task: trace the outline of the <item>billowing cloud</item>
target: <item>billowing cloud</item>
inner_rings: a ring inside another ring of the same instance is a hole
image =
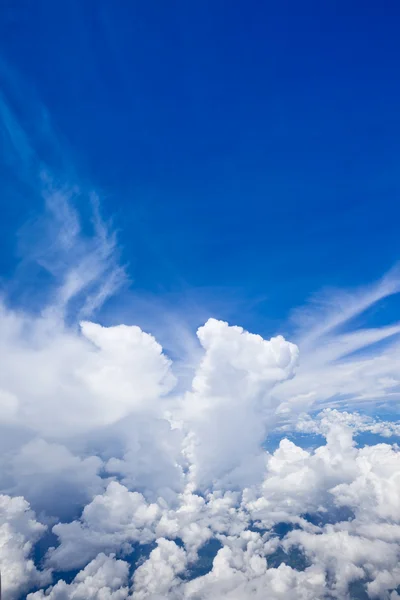
[[[0,558],[2,585],[2,598],[7,599],[20,598],[31,586],[49,584],[51,576],[48,570],[37,570],[31,555],[34,544],[46,532],[46,526],[36,520],[34,513],[30,509],[29,504],[21,497],[11,497],[4,495],[0,495]]]
[[[97,557],[86,566],[74,579],[69,585],[61,579],[55,586],[51,586],[46,592],[42,591],[32,593],[27,596],[27,600],[43,600],[47,598],[50,600],[65,600],[69,598],[77,600],[125,600],[128,596],[128,584],[129,564],[121,560],[117,560],[114,555],[107,556],[101,552]]]
[[[50,552],[49,563],[61,570],[69,570],[82,566],[94,558],[102,550],[109,552],[128,550],[134,542],[146,543],[152,541],[155,537],[155,526],[160,517],[160,507],[156,504],[148,504],[142,495],[136,492],[130,492],[127,488],[116,482],[111,482],[104,494],[95,497],[84,509],[80,520],[65,524],[61,523],[54,526],[53,531],[59,538],[60,542],[59,546]]]
[[[92,498],[94,494],[102,492],[106,485],[106,480],[99,475],[103,465],[101,459],[96,456],[81,457],[72,453],[65,445],[57,443],[50,443],[41,438],[35,438],[27,443],[22,445],[17,452],[10,451],[3,456],[1,462],[1,479],[2,485],[11,495],[21,495],[28,499],[31,505],[37,512],[44,513],[49,517],[54,515],[66,517],[72,517],[80,507]]]
[[[399,435],[399,424],[333,408],[316,414],[299,410],[295,396],[291,412],[282,414],[281,390],[287,385],[294,386],[301,363],[301,349],[279,336],[269,341],[221,321],[210,320],[197,332],[203,353],[189,389],[177,391],[173,365],[154,338],[135,326],[106,327],[85,320],[77,330],[48,312],[37,317],[2,306],[0,340],[7,369],[1,370],[1,420],[4,433],[1,483],[3,494],[2,574],[5,600],[17,600],[31,588],[30,600],[79,598],[156,600],[161,598],[206,600],[217,597],[240,600],[268,598],[345,598],[355,584],[372,598],[394,598],[399,584],[398,566],[400,543],[400,461],[398,449],[390,437]],[[323,436],[326,441],[314,448],[300,447],[296,439],[298,435]],[[382,443],[357,446],[357,435],[368,433],[380,436]],[[262,445],[271,433],[282,437],[277,449],[269,453]],[[34,561],[37,540],[42,540],[40,560]]]
[[[293,375],[298,356],[298,348],[280,336],[267,341],[260,336],[249,333],[238,327],[231,327],[226,323],[210,319],[198,332],[198,337],[205,353],[193,380],[192,391],[187,394],[184,401],[184,418],[189,428],[191,436],[188,440],[188,451],[192,461],[194,482],[197,486],[206,487],[221,479],[229,486],[248,484],[254,481],[263,465],[260,446],[266,434],[267,428],[273,425],[275,405],[270,393],[273,387]]]
[[[185,551],[177,546],[174,542],[162,538],[157,541],[157,548],[152,551],[147,561],[136,569],[134,577],[134,592],[132,597],[136,600],[144,600],[149,597],[154,598],[160,598],[174,594],[174,589],[180,585],[179,575],[184,573],[187,560]]]

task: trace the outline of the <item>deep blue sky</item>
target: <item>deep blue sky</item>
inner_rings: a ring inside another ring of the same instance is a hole
[[[239,1],[59,0],[6,0],[0,15],[0,49],[3,59],[20,73],[47,107],[56,130],[74,161],[80,176],[104,194],[104,213],[115,216],[125,259],[129,264],[137,289],[159,294],[215,295],[262,301],[253,311],[261,318],[279,319],[311,293],[326,285],[355,285],[376,279],[399,258],[400,61],[399,8],[395,2],[284,2]],[[3,272],[11,256],[11,232],[21,224],[33,205],[30,197],[15,199],[2,195]]]

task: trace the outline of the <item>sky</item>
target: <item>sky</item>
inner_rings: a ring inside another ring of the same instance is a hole
[[[353,3],[350,8],[344,2],[265,3],[183,2],[34,2],[7,3],[0,24],[2,58],[18,72],[46,106],[54,126],[81,177],[102,192],[104,211],[115,218],[125,256],[138,289],[155,294],[204,294],[211,303],[219,288],[230,289],[233,298],[249,303],[245,326],[271,328],[321,287],[365,285],[391,267],[398,257],[398,159],[400,151],[399,82],[395,75],[399,56],[397,33],[398,8],[392,3]],[[26,196],[16,202],[6,195],[2,234],[7,251],[2,256],[2,270],[10,270],[14,247],[12,234],[32,207]]]
[[[400,432],[399,209],[400,101],[398,18],[396,3],[292,2],[190,2],[5,0],[0,16],[0,375],[0,565],[3,600],[259,600],[326,600],[396,599],[400,597]]]

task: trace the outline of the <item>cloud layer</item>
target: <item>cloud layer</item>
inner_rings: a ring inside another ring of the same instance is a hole
[[[366,332],[332,334],[316,359],[301,361],[301,348],[279,336],[268,340],[211,318],[197,333],[203,354],[187,392],[177,392],[173,365],[154,338],[135,326],[106,327],[86,320],[76,329],[49,309],[36,316],[2,306],[0,336],[2,367],[0,377],[2,445],[0,520],[2,578],[5,600],[16,600],[27,594],[28,599],[193,599],[230,598],[238,600],[265,598],[277,599],[354,598],[396,598],[400,580],[400,455],[395,443],[400,427],[392,421],[381,421],[344,409],[318,409],[321,389],[330,390],[328,378],[317,379],[319,364],[335,383],[329,397],[337,399],[342,394],[356,406],[371,381],[367,378],[352,391],[342,371],[353,377],[360,364],[383,363],[389,347],[362,358],[342,355],[344,337],[352,350],[386,337],[387,329],[372,335]],[[301,403],[287,390],[301,389],[311,378],[317,399]],[[367,433],[380,437],[380,444],[358,445],[356,436]],[[273,434],[282,437],[275,451],[265,451],[264,442]],[[333,355],[340,360],[334,367],[330,361]]]

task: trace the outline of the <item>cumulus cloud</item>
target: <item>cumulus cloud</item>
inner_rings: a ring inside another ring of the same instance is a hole
[[[43,600],[47,598],[50,600],[66,600],[70,599],[79,600],[123,600],[128,597],[128,584],[129,564],[121,560],[117,560],[114,555],[107,556],[101,553],[93,560],[73,579],[72,583],[68,584],[63,580],[58,581],[56,585],[50,587],[45,591],[39,591],[35,593],[28,594],[27,600]]]
[[[187,392],[177,391],[173,365],[153,336],[134,326],[105,327],[91,321],[82,321],[79,330],[49,311],[37,316],[10,309],[3,303],[0,341],[7,369],[1,370],[1,419],[4,433],[1,484],[5,497],[3,584],[7,599],[16,600],[31,588],[30,600],[43,598],[154,599],[263,598],[267,592],[270,599],[346,597],[352,585],[357,582],[371,598],[396,597],[400,541],[399,452],[395,443],[358,446],[355,435],[366,432],[378,434],[387,442],[399,433],[399,423],[377,420],[359,413],[328,408],[317,414],[300,411],[295,396],[289,418],[282,408],[283,387],[294,384],[302,366],[298,346],[279,337],[268,340],[211,318],[197,333],[203,354]],[[325,444],[306,450],[284,435],[298,433],[325,436]],[[270,433],[281,431],[282,439],[274,452],[265,451],[263,443]],[[48,531],[52,537],[43,547],[41,562],[34,562],[34,546]],[[62,574],[81,569],[72,580]]]
[[[327,444],[307,452],[285,438],[274,453],[267,454],[264,478],[259,484],[238,492],[213,492],[203,496],[188,489],[180,495],[178,507],[172,508],[161,498],[154,504],[148,504],[142,496],[116,483],[110,484],[106,492],[86,507],[80,521],[54,526],[53,530],[59,538],[59,546],[48,555],[48,566],[66,570],[85,564],[96,556],[100,550],[129,554],[133,543],[149,543],[157,540],[157,546],[134,573],[132,592],[134,598],[261,598],[267,589],[271,598],[305,598],[325,597],[329,590],[330,597],[345,598],[353,581],[368,582],[367,589],[371,596],[393,591],[389,583],[395,581],[396,565],[399,558],[400,522],[399,472],[400,464],[397,447],[383,444],[358,448],[353,441],[351,428],[342,423],[332,422],[325,432]],[[191,580],[187,574],[196,562],[198,549],[211,539],[218,539],[222,547],[213,559],[210,572]],[[292,547],[302,549],[310,564],[304,568],[290,563],[289,554]],[[288,532],[280,540],[273,528],[283,522],[290,524]],[[280,547],[287,558],[275,567],[274,557]]]
[[[40,438],[36,438],[21,446],[18,452],[9,452],[2,457],[1,464],[1,477],[2,485],[11,495],[21,495],[28,499],[31,505],[36,511],[50,516],[71,517],[97,493],[102,492],[107,482],[99,474],[103,464],[99,457],[93,456],[82,458],[72,453],[66,446],[56,443],[50,443]]]
[[[0,380],[0,387],[4,400],[5,410],[1,420],[28,428],[40,434],[56,437],[76,434],[115,422],[135,410],[149,411],[152,402],[158,402],[161,396],[169,391],[175,383],[169,368],[170,364],[153,338],[136,327],[123,326],[108,328],[86,322],[81,324],[81,333],[68,329],[51,317],[32,318],[7,310],[3,305],[0,309],[2,325],[0,337],[0,349],[3,367]]]
[[[54,526],[52,531],[59,537],[60,543],[55,549],[50,551],[49,563],[61,570],[69,570],[80,567],[92,559],[102,550],[109,552],[124,551],[128,552],[134,542],[146,543],[152,541],[155,536],[155,526],[160,516],[160,507],[156,504],[148,504],[142,495],[136,492],[130,492],[127,488],[116,482],[111,482],[104,494],[94,497],[91,503],[85,506],[80,520],[67,523],[61,523]]]
[[[274,417],[274,403],[270,393],[273,387],[293,375],[298,356],[298,348],[280,336],[267,341],[260,336],[249,333],[238,327],[230,327],[227,323],[210,319],[198,332],[198,337],[205,353],[193,379],[192,391],[187,394],[184,401],[184,418],[190,430],[191,436],[188,440],[188,452],[191,458],[195,486],[208,487],[222,478],[227,486],[244,485],[252,483],[263,465],[260,446],[265,437],[267,428],[272,426]],[[253,460],[249,466],[249,457]]]
[[[172,541],[161,538],[157,542],[157,548],[152,551],[148,560],[137,569],[134,575],[134,592],[132,598],[136,600],[144,600],[147,598],[163,598],[166,594],[173,595],[175,587],[179,586],[180,582],[177,576],[184,572],[187,560],[185,551],[179,547]]]
[[[371,416],[355,412],[351,413],[328,408],[320,412],[313,418],[307,414],[300,415],[296,422],[295,427],[296,431],[304,433],[320,434],[325,435],[334,423],[345,426],[351,429],[353,434],[370,433],[378,435],[387,438],[394,436],[398,437],[400,434],[400,426],[398,422],[379,419],[375,419]],[[288,427],[283,425],[282,430],[288,429]]]
[[[46,530],[46,526],[36,520],[35,515],[30,509],[29,504],[21,497],[12,497],[5,495],[0,495],[0,556],[2,592],[2,599],[9,600],[19,597],[32,586],[48,584],[50,580],[50,574],[48,570],[41,571],[36,568],[31,556],[33,546]]]

